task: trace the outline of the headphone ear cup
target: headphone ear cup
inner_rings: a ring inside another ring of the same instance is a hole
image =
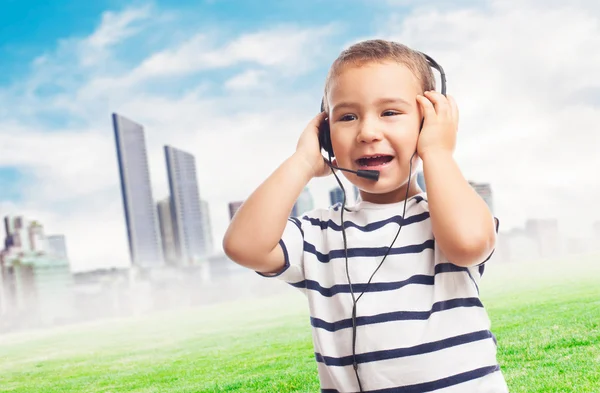
[[[319,139],[320,147],[326,151],[331,157],[334,157],[333,149],[331,144],[330,133],[330,129],[328,121],[324,120],[319,127]]]

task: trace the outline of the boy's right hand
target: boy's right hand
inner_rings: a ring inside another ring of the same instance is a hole
[[[321,177],[326,176],[332,173],[331,169],[327,164],[322,154],[318,136],[319,130],[319,125],[324,121],[327,116],[326,112],[321,112],[311,120],[302,133],[298,141],[295,155],[297,156],[307,163],[307,168],[311,173],[311,177]]]

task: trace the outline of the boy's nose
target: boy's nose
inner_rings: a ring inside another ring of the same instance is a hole
[[[363,143],[369,143],[381,140],[382,138],[382,133],[374,122],[362,121],[359,132],[357,136],[357,141]]]

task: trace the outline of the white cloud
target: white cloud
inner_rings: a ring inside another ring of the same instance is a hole
[[[130,8],[118,13],[108,11],[103,14],[100,26],[95,30],[93,34],[86,39],[82,41],[83,45],[94,50],[102,50],[121,41],[138,32],[139,28],[132,26],[134,22],[148,18],[151,14],[151,10],[149,6],[137,8]]]
[[[90,83],[88,92],[103,91],[114,88],[128,88],[156,78],[181,77],[207,70],[230,67],[238,65],[251,67],[257,65],[271,68],[284,75],[296,75],[304,73],[313,68],[318,58],[323,56],[322,45],[313,44],[335,32],[335,24],[318,28],[302,28],[290,26],[279,26],[262,31],[243,34],[231,41],[220,46],[214,43],[220,38],[201,33],[196,34],[175,48],[170,48],[151,55],[129,73],[115,77],[103,77]]]
[[[236,75],[224,83],[226,88],[232,90],[243,90],[255,88],[263,86],[268,83],[264,80],[267,75],[267,71],[251,69]]]

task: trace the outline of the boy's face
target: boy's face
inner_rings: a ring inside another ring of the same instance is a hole
[[[408,68],[395,62],[390,61],[382,63],[376,62],[368,63],[359,67],[347,66],[333,79],[329,93],[329,119],[332,145],[338,166],[355,170],[362,169],[380,170],[380,176],[377,182],[343,172],[345,176],[362,191],[363,200],[376,199],[386,203],[385,193],[393,197],[401,187],[404,192],[409,173],[409,162],[416,149],[422,117],[415,97],[423,92],[419,81]],[[413,161],[413,172],[416,165]]]

